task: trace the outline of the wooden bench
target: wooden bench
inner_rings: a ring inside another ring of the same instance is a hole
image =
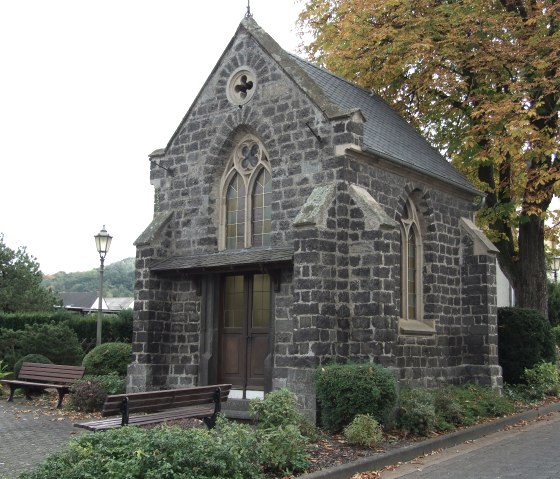
[[[9,385],[10,389],[10,395],[7,401],[12,402],[15,390],[22,387],[25,390],[26,398],[30,399],[30,388],[53,388],[57,389],[59,396],[57,407],[61,408],[64,396],[70,392],[70,386],[84,375],[84,367],[62,365],[50,364],[32,363],[24,362],[18,376],[18,379],[4,379],[0,380],[1,384]]]
[[[208,428],[214,428],[217,416],[221,409],[221,403],[227,400],[232,384],[221,384],[208,386],[123,394],[107,396],[102,411],[102,416],[105,417],[120,414],[121,417],[90,421],[83,423],[75,423],[74,426],[94,431],[116,428],[127,425],[148,425],[189,418],[197,418],[202,419]]]

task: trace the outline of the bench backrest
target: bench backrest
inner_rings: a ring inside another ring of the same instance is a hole
[[[220,384],[218,385],[145,392],[114,395],[107,396],[104,405],[102,413],[103,417],[121,413],[121,405],[124,398],[127,398],[128,402],[129,413],[144,412],[148,413],[157,412],[165,410],[206,404],[210,405],[214,404],[214,395],[217,388],[220,388],[220,396],[221,402],[226,401],[232,384]]]
[[[84,371],[84,367],[63,365],[50,364],[32,363],[24,362],[18,376],[18,379],[23,380],[59,384],[70,385],[78,379],[82,378]]]

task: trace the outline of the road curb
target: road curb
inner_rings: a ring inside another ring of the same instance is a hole
[[[523,421],[531,421],[542,415],[560,411],[560,402],[558,402],[492,421],[434,438],[423,441],[374,456],[360,459],[355,461],[308,474],[300,476],[296,479],[348,479],[356,473],[382,469],[387,466],[409,461],[417,457],[439,449],[449,448],[468,441],[482,437],[501,430],[505,427]]]

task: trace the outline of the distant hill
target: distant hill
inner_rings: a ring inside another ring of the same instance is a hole
[[[103,288],[105,297],[132,297],[134,293],[135,263],[135,259],[131,257],[105,266],[104,273],[104,284]],[[44,276],[42,284],[46,287],[56,292],[93,292],[98,290],[99,286],[99,272],[97,268],[89,271],[68,273],[62,272]]]

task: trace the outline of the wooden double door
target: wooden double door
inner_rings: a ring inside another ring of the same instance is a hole
[[[231,383],[234,388],[240,388],[244,390],[263,390],[265,383],[265,362],[270,353],[271,305],[271,280],[269,274],[246,273],[223,276],[222,281],[221,294],[219,347],[220,351],[218,373],[220,383]]]

